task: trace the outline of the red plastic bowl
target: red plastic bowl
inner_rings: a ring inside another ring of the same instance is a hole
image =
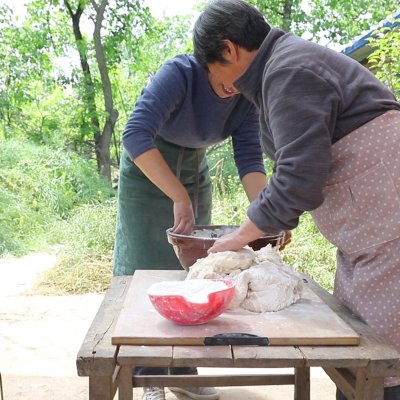
[[[217,279],[212,279],[208,280],[202,279],[197,280],[175,281],[162,282],[154,284],[148,289],[147,293],[153,305],[160,315],[169,320],[175,323],[183,325],[193,325],[202,324],[216,318],[227,308],[233,297],[235,288],[235,284],[233,280]],[[222,282],[225,285],[207,294],[206,291],[196,293],[194,286],[199,284],[200,281]],[[164,292],[169,294],[164,294],[159,292],[160,285],[168,287],[169,283],[171,289]],[[191,290],[190,295],[182,295],[183,291]],[[175,290],[176,294],[172,294],[170,290]],[[172,289],[173,285],[177,285]]]

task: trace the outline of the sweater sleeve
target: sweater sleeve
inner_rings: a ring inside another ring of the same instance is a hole
[[[175,63],[171,60],[162,66],[159,71],[155,74],[150,83],[142,92],[126,125],[123,136],[123,144],[132,159],[149,150],[156,147],[154,141],[157,134],[165,122],[180,106],[186,94],[186,78],[183,72],[179,69]]]
[[[318,207],[324,201],[323,188],[328,176],[331,159],[331,145],[332,137],[341,102],[339,93],[327,80],[310,70],[302,68],[282,68],[268,76],[263,83],[263,93],[264,105],[266,112],[265,119],[271,133],[275,149],[276,170],[266,187],[248,209],[248,216],[256,225],[260,229],[266,232],[276,233],[282,230],[292,229],[298,225],[299,217],[304,211],[309,211]]]
[[[241,179],[247,174],[253,172],[258,172],[265,173],[262,151],[260,141],[259,114],[254,105],[251,104],[247,113],[240,126],[236,129],[232,135],[232,141],[234,152],[234,157],[238,172]]]

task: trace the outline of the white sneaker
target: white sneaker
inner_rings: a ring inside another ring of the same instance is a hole
[[[190,387],[184,388],[174,387],[170,387],[169,390],[173,392],[183,393],[184,394],[190,398],[196,400],[218,400],[219,398],[219,394],[217,390],[213,387]]]
[[[165,400],[165,393],[163,388],[157,387],[144,387],[143,389],[143,393],[142,400]]]

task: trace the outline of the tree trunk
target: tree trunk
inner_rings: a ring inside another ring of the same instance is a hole
[[[102,172],[102,161],[98,153],[99,144],[101,139],[100,124],[95,100],[96,94],[95,86],[92,77],[87,57],[86,48],[80,28],[80,19],[84,9],[81,3],[78,3],[76,12],[73,12],[72,8],[68,1],[64,0],[64,3],[69,13],[72,20],[73,30],[74,35],[80,59],[81,67],[83,74],[84,93],[83,100],[88,110],[90,117],[95,146],[96,158],[98,171]]]
[[[104,126],[98,141],[96,144],[96,152],[97,156],[100,161],[100,170],[101,174],[111,181],[111,164],[110,153],[111,141],[115,125],[118,118],[118,111],[114,108],[112,90],[101,38],[101,28],[104,16],[105,9],[108,4],[108,0],[102,0],[99,6],[94,0],[93,0],[91,2],[96,11],[95,27],[93,36],[94,40],[96,58],[102,83],[105,111],[106,117]]]
[[[293,0],[286,0],[283,5],[282,25],[282,29],[287,32],[289,32],[291,28],[292,18],[292,14]]]

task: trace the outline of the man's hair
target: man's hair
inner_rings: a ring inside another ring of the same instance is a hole
[[[249,51],[258,49],[271,29],[264,17],[255,7],[241,0],[214,0],[206,7],[200,15],[195,24],[193,32],[194,55],[200,65],[206,68],[208,64],[215,62],[227,63],[221,54],[226,47],[224,40],[228,40]]]

